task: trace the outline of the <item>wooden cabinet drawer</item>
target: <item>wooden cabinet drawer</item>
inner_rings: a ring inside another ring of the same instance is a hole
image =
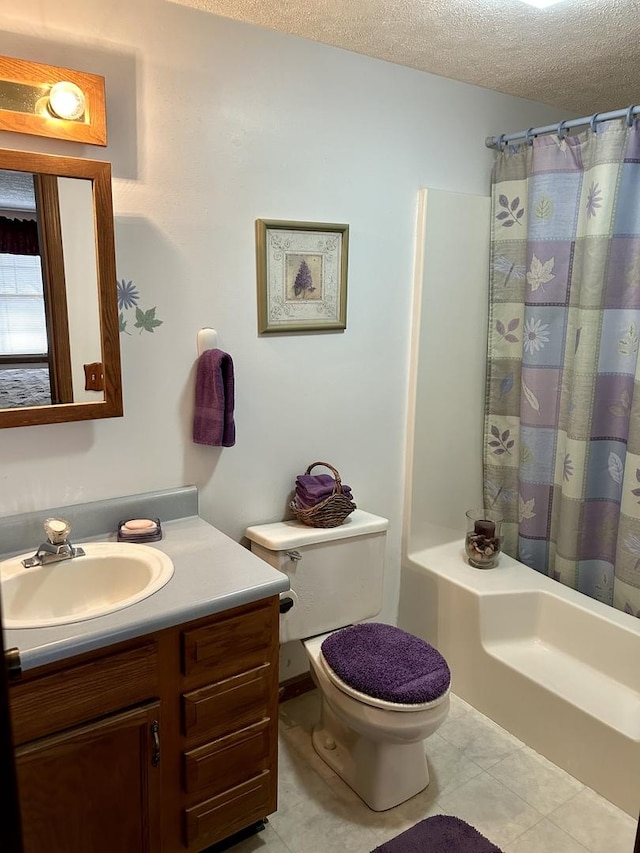
[[[218,796],[210,798],[205,801],[186,809],[184,813],[184,829],[186,846],[201,849],[223,839],[265,817],[274,808],[270,805],[271,797],[271,773],[265,770],[257,776],[244,783],[233,788]]]
[[[219,794],[226,789],[236,786],[245,781],[248,775],[254,775],[269,768],[273,727],[270,720],[266,719],[260,722],[198,748],[191,750],[184,755],[184,769],[185,789],[188,794],[202,793],[212,796]]]
[[[274,636],[278,629],[278,621],[274,617],[274,606],[269,600],[250,609],[244,608],[233,615],[217,617],[215,621],[200,627],[185,631],[183,635],[183,671],[186,676],[197,678],[201,681],[212,681],[246,670],[251,669],[268,660]]]
[[[271,665],[265,663],[249,671],[183,694],[183,714],[184,734],[189,738],[203,738],[212,739],[270,716],[269,712],[270,700]]]
[[[100,657],[53,673],[34,677],[23,682],[18,681],[11,684],[10,697],[14,741],[17,745],[114,712],[155,697],[158,690],[156,643],[150,642],[122,652]]]

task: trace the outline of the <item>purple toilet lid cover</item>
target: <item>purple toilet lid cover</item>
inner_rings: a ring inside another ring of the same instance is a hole
[[[323,641],[321,649],[326,662],[337,676],[349,686],[371,697],[401,704],[422,704],[435,700],[444,694],[450,685],[451,676],[449,668],[443,656],[427,642],[394,626],[378,623],[363,623],[346,628],[332,634]]]

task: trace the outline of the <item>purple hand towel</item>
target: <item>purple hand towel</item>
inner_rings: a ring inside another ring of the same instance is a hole
[[[195,398],[195,409],[193,427],[193,441],[199,444],[229,447],[235,445],[234,400],[234,373],[233,362],[230,355],[218,349],[212,349],[202,352],[197,363]]]

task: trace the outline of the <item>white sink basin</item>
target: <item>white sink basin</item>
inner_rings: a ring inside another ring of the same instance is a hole
[[[111,542],[81,543],[86,555],[33,568],[24,568],[21,560],[33,556],[32,552],[0,562],[0,575],[3,625],[9,629],[45,627],[76,622],[107,614],[143,600],[163,587],[173,575],[174,567],[170,558],[161,551],[142,544]]]

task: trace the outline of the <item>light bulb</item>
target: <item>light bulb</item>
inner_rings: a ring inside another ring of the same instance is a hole
[[[85,108],[85,96],[81,89],[76,84],[66,81],[55,83],[52,87],[49,96],[48,108],[53,115],[59,118],[69,120],[77,120],[84,114]]]

